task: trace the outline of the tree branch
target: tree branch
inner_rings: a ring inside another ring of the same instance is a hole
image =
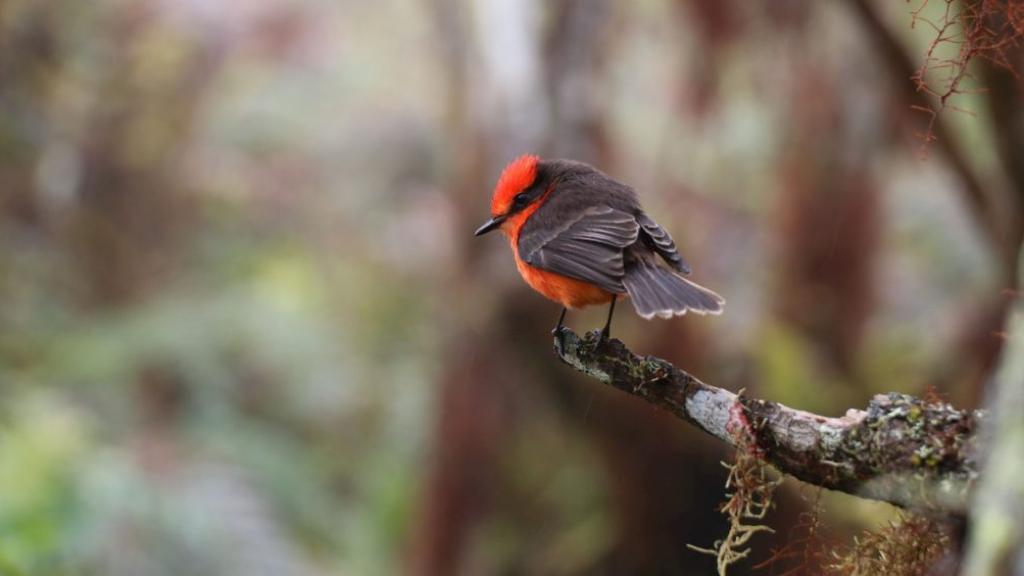
[[[811,484],[909,508],[965,509],[968,490],[977,473],[975,432],[983,413],[958,410],[946,403],[935,403],[898,393],[875,395],[866,410],[849,409],[844,417],[825,417],[735,393],[705,383],[661,359],[633,354],[616,338],[599,344],[597,331],[582,338],[564,327],[554,337],[555,353],[562,361],[605,384],[644,399],[737,448],[747,448],[779,470]]]

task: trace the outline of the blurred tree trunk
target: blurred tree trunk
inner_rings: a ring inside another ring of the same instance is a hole
[[[719,98],[719,86],[721,70],[728,56],[728,51],[741,36],[744,24],[741,14],[741,7],[731,0],[708,2],[700,0],[677,0],[674,5],[678,24],[684,32],[694,34],[696,43],[703,49],[695,52],[689,60],[694,72],[685,81],[685,85],[678,92],[683,113],[698,119],[710,114]]]
[[[985,468],[974,494],[975,501],[971,511],[966,554],[962,573],[966,576],[1007,576],[1024,574],[1024,430],[1024,306],[1021,258],[1024,258],[1024,134],[1024,49],[1019,40],[1006,46],[1006,62],[982,61],[983,79],[993,118],[997,152],[1012,188],[1007,204],[1013,207],[1009,213],[1011,224],[1003,261],[1003,286],[1014,287],[1011,298],[1003,290],[999,297],[1006,312],[992,328],[989,339],[1003,341],[994,334],[1003,325],[1008,325],[1005,345],[992,347],[1001,352],[1000,367],[988,384],[985,395],[992,414],[988,429],[990,440]],[[993,30],[1004,29],[1009,18],[1019,18],[1019,14],[992,12],[988,17]],[[969,3],[977,7],[982,3],[974,1]],[[1016,30],[1021,34],[1018,21]]]
[[[1008,67],[989,61],[979,63],[983,68],[982,80],[994,120],[996,150],[1011,185],[1010,196],[1004,204],[1008,207],[1007,215],[1010,219],[1008,239],[1003,249],[1003,281],[1007,287],[1016,285],[1020,263],[1018,256],[1019,250],[1024,240],[1024,81],[1021,76],[1024,72],[1024,47],[1018,43],[1007,48]]]
[[[494,307],[489,306],[473,276],[482,244],[469,242],[475,222],[483,218],[490,171],[489,152],[492,147],[486,131],[475,131],[471,111],[477,104],[468,55],[472,44],[471,28],[460,0],[434,0],[429,7],[442,53],[447,90],[445,124],[452,151],[446,188],[452,191],[455,230],[465,230],[466,242],[458,241],[450,277],[438,299],[443,304],[474,302],[478,305],[465,307],[453,304],[443,357],[445,366],[439,375],[436,423],[430,449],[432,456],[420,501],[420,509],[412,537],[409,565],[411,573],[423,576],[444,576],[461,573],[470,531],[479,524],[492,495],[497,453],[508,428],[507,399],[503,398],[502,376],[508,369],[500,346],[508,341],[501,334],[506,325],[495,318]],[[496,301],[500,301],[505,287],[490,285]]]
[[[997,282],[988,301],[981,303],[975,316],[966,324],[956,345],[957,355],[963,359],[965,377],[957,384],[972,391],[970,401],[980,403],[1004,346],[1004,339],[998,336],[1006,329],[1014,297],[1007,293],[1016,287],[1020,268],[1019,252],[1024,244],[1024,83],[1021,76],[1024,72],[1024,48],[1021,44],[1020,22],[1007,24],[1007,20],[1020,16],[1005,11],[1013,9],[1013,3],[988,3],[972,0],[964,3],[967,7],[985,13],[991,30],[1001,30],[1009,26],[1016,27],[1018,38],[1012,42],[1007,41],[1002,49],[1005,61],[978,56],[975,63],[981,71],[977,83],[983,87],[992,121],[994,147],[998,155],[1000,171],[1005,178],[1006,186],[990,183],[987,190],[991,200],[989,228],[996,237],[993,257],[999,267]]]
[[[0,29],[0,102],[4,105],[0,118],[0,218],[16,223],[20,227],[42,226],[44,218],[34,184],[34,169],[40,159],[39,149],[34,146],[39,135],[30,120],[41,121],[47,114],[46,103],[53,97],[44,78],[47,71],[60,65],[60,54],[55,45],[54,28],[49,24],[53,14],[39,9],[30,17],[26,17],[19,27],[9,25]],[[0,0],[0,11],[7,5]]]
[[[782,240],[782,269],[777,297],[781,319],[803,331],[828,366],[847,378],[852,377],[865,325],[872,311],[875,262],[880,230],[879,197],[868,165],[869,151],[864,149],[850,149],[848,133],[860,119],[849,117],[832,78],[809,62],[797,70],[795,93],[816,95],[812,100],[792,98],[800,106],[789,111],[793,129],[790,146],[782,162],[783,185],[779,203]],[[818,152],[813,155],[805,154],[810,148]]]
[[[551,4],[552,24],[546,36],[544,50],[545,76],[552,110],[549,140],[547,147],[549,156],[587,161],[600,166],[611,166],[612,147],[605,122],[607,113],[604,107],[606,90],[603,85],[608,58],[615,45],[613,33],[614,7],[610,1],[561,0]]]
[[[95,106],[86,125],[80,153],[81,176],[69,242],[83,268],[89,292],[86,300],[100,306],[115,306],[138,300],[175,278],[178,259],[197,217],[195,207],[179,176],[182,150],[186,147],[194,121],[206,95],[206,87],[221,62],[212,40],[177,47],[184,52],[176,62],[154,65],[147,53],[160,26],[149,3],[140,3],[118,12],[112,40],[119,48],[111,53],[115,61],[108,63],[113,73],[101,83]]]
[[[1010,315],[1007,343],[1003,346],[1001,364],[987,393],[990,417],[986,425],[986,437],[988,441],[984,470],[973,494],[967,545],[962,574],[966,576],[1011,576],[1024,574],[1024,460],[1024,339],[1024,302],[1019,293]]]

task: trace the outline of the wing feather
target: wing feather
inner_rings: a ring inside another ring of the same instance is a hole
[[[623,250],[637,241],[640,227],[633,215],[604,205],[589,207],[573,218],[565,220],[561,225],[552,227],[525,227],[518,240],[519,255],[522,260],[533,266],[569,277],[593,283],[605,290],[615,293],[622,293],[626,290],[621,282],[625,274],[623,255]]]
[[[667,231],[644,213],[639,213],[636,218],[649,245],[676,271],[688,275],[691,271],[689,266],[678,252],[675,243]]]

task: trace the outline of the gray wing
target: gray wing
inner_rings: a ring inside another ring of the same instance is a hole
[[[624,293],[623,278],[625,274],[623,256],[623,249],[637,241],[640,226],[632,214],[601,205],[588,208],[573,218],[560,222],[558,226],[525,227],[518,240],[519,255],[522,260],[535,267],[594,284],[609,292]]]
[[[648,244],[655,251],[674,269],[683,274],[688,274],[692,271],[689,266],[679,254],[673,240],[667,231],[641,211],[636,218],[644,234]]]

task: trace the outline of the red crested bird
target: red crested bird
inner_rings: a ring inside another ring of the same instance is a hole
[[[532,155],[524,155],[511,162],[503,171],[494,190],[491,206],[491,218],[475,231],[476,237],[499,228],[509,239],[518,270],[526,282],[536,291],[563,306],[554,333],[561,329],[567,310],[597,304],[610,303],[607,321],[601,332],[602,341],[608,338],[616,300],[628,294],[637,313],[647,319],[657,316],[666,318],[691,312],[699,314],[720,314],[725,302],[721,296],[683,277],[691,270],[679,254],[670,234],[643,212],[634,190],[587,164],[568,160],[544,160]]]

